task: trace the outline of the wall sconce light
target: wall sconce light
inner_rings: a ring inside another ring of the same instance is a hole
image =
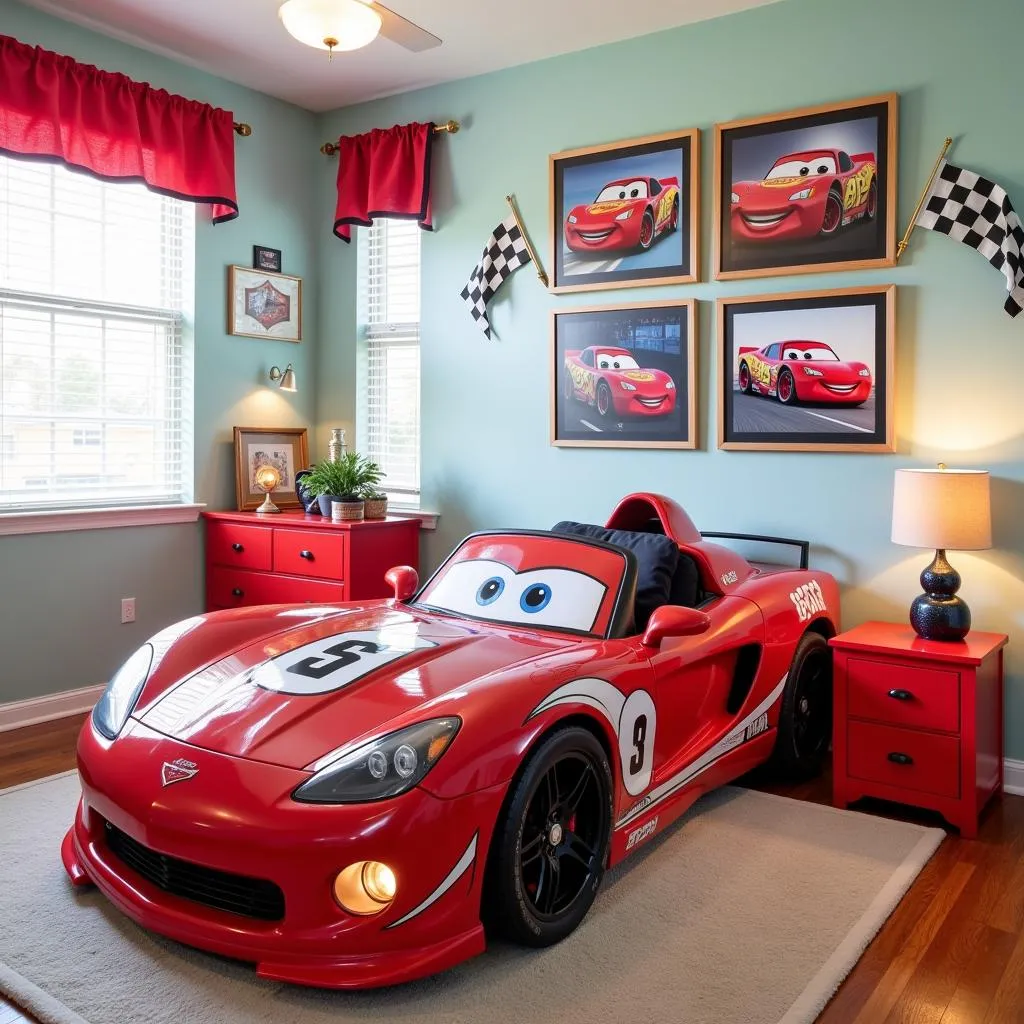
[[[269,378],[272,382],[276,382],[281,390],[293,393],[297,391],[296,379],[294,371],[290,362],[283,371],[276,365],[272,367],[269,372]]]

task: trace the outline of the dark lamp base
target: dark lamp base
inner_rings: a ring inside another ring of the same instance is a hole
[[[910,623],[919,636],[925,639],[948,642],[962,641],[971,629],[971,617],[969,607],[957,594],[961,581],[960,576],[947,561],[944,550],[938,549],[931,564],[921,573],[920,582],[925,592],[915,599],[910,610]]]

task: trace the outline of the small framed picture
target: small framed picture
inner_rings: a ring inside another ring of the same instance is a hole
[[[668,300],[645,303],[551,311],[551,443],[556,446],[695,449],[696,445],[696,398],[695,389],[696,301]]]
[[[549,157],[550,180],[553,292],[695,282],[698,276],[699,180],[699,130],[691,129],[556,153]]]
[[[799,293],[721,298],[717,301],[719,363],[718,446],[725,449],[858,452],[893,452],[893,387],[894,285]]]
[[[895,261],[897,98],[893,93],[854,101],[803,108],[784,113],[715,125],[714,202],[715,278],[722,279],[892,266]]]
[[[302,280],[297,277],[230,265],[228,288],[228,333],[240,336],[299,342],[302,336]]]
[[[263,469],[270,467],[277,472],[277,482],[270,491],[272,501],[280,508],[303,508],[295,492],[295,473],[309,467],[307,428],[242,427],[234,426],[234,439],[237,506],[239,510],[254,510],[263,502],[266,492],[257,482]]]
[[[253,269],[275,272],[281,272],[282,268],[282,251],[272,248],[255,245],[253,247]]]

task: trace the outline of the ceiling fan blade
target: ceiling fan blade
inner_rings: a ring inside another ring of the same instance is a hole
[[[442,45],[442,40],[379,3],[374,2],[369,4],[380,16],[382,20],[381,35],[411,51],[418,52]]]

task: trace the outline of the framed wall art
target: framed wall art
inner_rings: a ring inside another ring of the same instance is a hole
[[[299,342],[302,335],[302,280],[297,277],[237,266],[230,266],[228,286],[228,332],[233,335]]]
[[[869,452],[893,452],[893,351],[895,287],[890,285],[826,291],[720,298],[717,304],[719,364],[718,446],[725,449]]]
[[[268,247],[253,245],[253,268],[266,271],[277,272],[282,271],[282,251]]]
[[[263,502],[266,492],[257,482],[259,472],[269,465],[277,472],[278,482],[270,491],[271,500],[280,508],[299,509],[303,508],[295,492],[295,473],[309,467],[308,440],[308,428],[244,427],[234,426],[234,439],[237,506],[239,510],[254,510]]]
[[[696,301],[667,301],[552,311],[551,328],[552,389],[551,400],[551,443],[557,446],[569,446],[695,449],[696,445],[696,396],[695,391]]]
[[[619,287],[695,282],[698,276],[699,180],[699,130],[690,129],[557,153],[549,157],[552,255],[552,292],[564,292]]]
[[[895,263],[896,225],[897,98],[894,93],[842,103],[824,105],[715,125],[714,186],[715,277],[721,279],[890,266]]]

